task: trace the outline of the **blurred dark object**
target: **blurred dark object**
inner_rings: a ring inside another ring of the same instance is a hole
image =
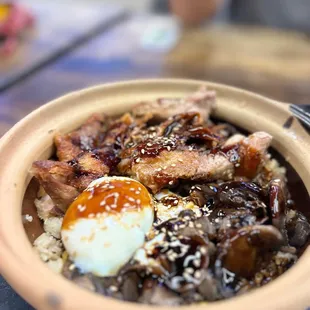
[[[241,24],[250,25],[256,25],[277,28],[289,29],[303,32],[310,33],[310,0],[251,0],[189,0],[153,0],[152,7],[153,12],[162,14],[171,12],[177,16],[187,25],[198,25],[203,21],[207,21],[217,12],[216,16],[214,20],[220,22]],[[209,9],[205,8],[209,5]]]
[[[259,25],[270,27],[295,30],[303,32],[310,33],[310,0],[254,0],[250,1],[246,0],[232,0],[230,10],[230,21],[244,24]]]
[[[0,276],[0,310],[34,310],[34,308],[27,303],[15,292],[11,289],[10,288],[5,280]]]
[[[28,29],[33,26],[34,22],[34,17],[28,10],[16,3],[5,3],[0,5],[0,55],[9,56],[15,51],[19,44],[19,41],[23,33]]]
[[[170,12],[169,1],[167,0],[154,0],[156,1],[152,1],[151,6],[151,11],[158,14],[168,14]]]

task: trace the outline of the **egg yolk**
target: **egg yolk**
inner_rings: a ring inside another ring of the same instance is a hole
[[[90,185],[84,192],[79,195],[75,201],[71,204],[66,213],[63,220],[62,229],[70,229],[70,226],[74,224],[78,219],[87,218],[104,217],[110,214],[116,214],[133,211],[139,211],[143,208],[152,206],[152,199],[147,189],[140,183],[134,180],[128,178],[112,177],[105,177],[92,182]]]

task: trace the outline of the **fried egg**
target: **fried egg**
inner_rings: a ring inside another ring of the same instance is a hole
[[[83,272],[89,272],[99,276],[114,276],[124,264],[126,264],[133,255],[144,243],[146,234],[150,231],[154,218],[154,210],[151,196],[146,188],[138,181],[129,178],[115,177],[103,177],[92,182],[83,193],[81,193],[68,209],[64,217],[61,232],[62,240],[65,248],[74,264]]]

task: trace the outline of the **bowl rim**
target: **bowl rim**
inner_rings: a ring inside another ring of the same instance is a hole
[[[105,307],[109,309],[128,310],[140,309],[145,310],[152,309],[152,306],[122,302],[95,294],[82,289],[51,271],[41,262],[30,246],[24,245],[25,255],[20,255],[14,244],[10,242],[13,226],[20,244],[28,239],[21,223],[13,222],[16,218],[13,214],[13,208],[7,212],[9,218],[0,217],[0,256],[2,261],[0,265],[0,272],[9,283],[31,304],[40,309],[84,309],[91,304],[93,309]],[[0,177],[0,203],[14,201],[13,193],[20,198],[15,200],[14,206],[19,202],[19,208],[29,178],[26,173],[22,174],[23,181],[17,179],[17,172],[12,177],[9,170],[13,168],[11,158],[15,158],[14,152],[21,150],[26,151],[27,143],[18,147],[15,142],[23,139],[23,131],[27,133],[32,125],[37,131],[39,125],[34,124],[41,116],[45,117],[53,109],[61,109],[65,102],[76,100],[82,100],[98,93],[112,92],[123,88],[128,89],[138,86],[160,88],[163,84],[172,88],[189,87],[197,87],[203,84],[215,89],[229,92],[235,95],[244,96],[250,100],[254,100],[275,108],[280,113],[290,116],[289,108],[282,103],[248,91],[226,85],[197,80],[177,79],[144,79],[99,85],[69,93],[42,106],[31,113],[20,121],[0,139],[0,164],[3,168],[3,172]],[[304,309],[310,306],[310,297],[306,292],[306,287],[310,285],[305,268],[310,271],[310,249],[308,248],[295,266],[279,278],[266,286],[241,296],[230,299],[209,304],[207,306],[218,310],[227,308],[238,309],[250,304],[252,309],[261,309],[264,305],[271,309],[288,308],[294,305],[294,309]],[[300,146],[300,150],[306,151],[310,150],[309,144],[301,145],[304,140],[295,142]],[[287,291],[299,283],[303,281],[298,291]],[[269,296],[283,290],[285,295],[279,295]],[[295,122],[295,129],[301,131],[302,127]],[[310,163],[306,162],[307,171],[310,172]],[[172,309],[165,305],[162,309]],[[309,192],[310,182],[306,183]],[[194,304],[185,308],[198,306]],[[33,277],[28,273],[35,272]],[[17,147],[12,150],[12,144]],[[41,280],[46,277],[48,281]]]

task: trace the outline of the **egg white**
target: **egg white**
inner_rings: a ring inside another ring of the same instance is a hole
[[[150,230],[152,226],[154,218],[153,206],[144,206],[139,210],[130,210],[126,212],[116,213],[109,213],[103,217],[79,218],[67,228],[61,230],[62,241],[70,257],[76,266],[84,273],[90,272],[98,276],[112,276],[116,275],[121,267],[128,262],[138,248],[144,245],[145,236]]]

